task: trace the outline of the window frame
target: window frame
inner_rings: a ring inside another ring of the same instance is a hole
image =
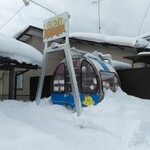
[[[101,78],[102,83],[101,81],[102,85],[102,89],[104,93],[105,92],[104,89],[105,85],[104,87],[103,81],[104,81],[102,77],[102,73],[101,75],[102,72],[110,74],[108,73],[113,74],[114,74],[118,82],[117,83],[117,87],[121,86],[120,85],[120,81],[117,74],[114,72],[110,72],[101,70],[99,71]],[[106,90],[109,89],[112,91],[110,87],[108,88],[106,88]],[[117,91],[116,89],[115,93]],[[113,90],[113,92],[114,92],[114,91]]]
[[[99,81],[98,74],[96,71],[96,68],[95,67],[91,62],[86,59],[84,59],[81,61],[80,70],[80,89],[82,94],[94,94],[98,92],[99,88],[98,89],[99,85]],[[83,86],[82,73],[83,62],[87,62],[88,64],[88,66],[89,64],[92,69],[95,76],[95,78],[97,82],[94,90],[91,90],[91,92],[88,91],[88,92],[83,91]]]
[[[66,66],[64,62],[63,62],[59,64],[56,69],[53,75],[52,82],[51,81],[52,85],[52,92],[55,93],[65,93],[66,87],[66,73],[65,69],[66,71]],[[64,90],[60,91],[55,91],[54,88],[54,80],[57,74],[56,74],[58,70],[61,65],[64,65],[64,74],[62,74],[64,78],[64,83],[63,81],[64,85],[63,83],[64,87]]]
[[[24,75],[21,71],[17,71],[16,74],[16,90],[23,90],[24,88]],[[20,81],[21,81],[21,87],[19,86],[18,88],[18,83],[19,85],[18,80]],[[21,79],[20,78],[21,76]],[[20,79],[20,80],[19,80],[19,79]]]

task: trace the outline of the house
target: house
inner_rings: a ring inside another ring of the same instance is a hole
[[[14,99],[16,95],[16,89],[21,90],[23,87],[22,80],[23,82],[23,74],[28,72],[30,70],[36,70],[41,67],[43,55],[41,53],[31,46],[27,44],[21,42],[15,39],[11,38],[5,36],[0,34],[0,88],[0,98],[3,99]],[[34,54],[34,58],[33,56]]]
[[[128,59],[124,59],[124,57],[128,56],[132,56],[136,54],[138,52],[136,51],[141,51],[150,43],[140,37],[138,40],[136,38],[122,37],[118,37],[99,34],[93,33],[73,33],[75,34],[70,34],[70,43],[71,47],[75,47],[80,50],[83,50],[89,52],[98,51],[105,54],[110,54],[112,55],[112,59],[131,64],[133,62],[132,61]],[[27,28],[22,32],[18,34],[15,38],[18,40],[28,44],[32,46],[41,52],[43,52],[44,47],[43,38],[43,30],[39,28],[32,26],[30,26]],[[23,75],[22,88],[17,90],[17,99],[30,99],[30,92],[32,88],[33,87],[37,88],[37,83],[34,87],[34,83],[33,83],[31,88],[31,83],[30,78],[36,77],[39,76],[39,71],[36,71],[32,70],[28,72],[27,72]],[[58,53],[54,53],[48,56],[48,60],[49,60],[47,64],[46,74],[47,76],[51,76],[54,72],[55,68],[64,57],[65,57],[63,52]],[[49,86],[47,89],[48,90],[50,89],[50,82],[49,79],[47,83]],[[30,87],[31,89],[28,88]]]
[[[99,51],[103,53],[104,54],[110,54],[112,55],[112,59],[128,63],[131,63],[131,61],[123,58],[127,56],[135,55],[137,51],[142,51],[149,43],[148,41],[142,38],[139,38],[137,41],[137,38],[133,37],[126,37],[114,36],[110,36],[102,34],[92,33],[73,33],[71,34],[70,35],[70,46],[82,50],[90,52],[97,51]],[[41,52],[43,52],[44,47],[43,38],[43,30],[39,28],[33,26],[29,26],[28,28],[18,35],[17,35],[16,39],[20,41],[24,42],[30,45],[31,45],[37,49]],[[56,56],[53,59],[52,57],[53,60]]]
[[[138,52],[143,50],[143,48],[147,47],[149,43],[149,42],[144,39],[141,38],[129,37],[110,36],[102,34],[88,33],[73,33],[75,34],[70,34],[70,42],[72,47],[74,47],[87,51],[91,52],[94,51],[99,51],[104,54],[110,54],[112,55],[112,59],[123,62],[131,64],[132,62],[129,60],[124,58],[124,57],[129,56],[133,56]]]

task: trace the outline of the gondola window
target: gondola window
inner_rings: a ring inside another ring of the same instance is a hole
[[[82,93],[90,93],[88,94],[92,93],[95,93],[97,90],[97,83],[98,83],[94,69],[90,63],[88,61],[84,60],[82,61],[81,70],[81,82],[82,86],[81,84],[82,89]]]
[[[64,76],[65,64],[63,63],[61,64],[60,64],[55,73],[53,83],[53,91],[56,92],[63,92],[65,89],[65,74]]]
[[[113,91],[114,92],[116,92],[118,88],[119,84],[118,79],[115,73],[111,72],[106,72],[102,71],[100,72],[101,74],[103,85],[103,89],[105,90],[109,89]]]

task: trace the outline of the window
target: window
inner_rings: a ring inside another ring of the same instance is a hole
[[[65,68],[65,64],[63,63],[59,65],[55,72],[53,82],[53,91],[56,92],[63,92],[65,89],[65,78],[64,74],[65,70],[64,72]]]
[[[93,93],[97,92],[97,85],[98,83],[94,69],[90,63],[88,61],[84,60],[83,59],[81,66],[81,85],[82,93]]]
[[[111,72],[106,72],[102,71],[100,72],[101,74],[103,85],[103,87],[104,91],[108,89],[113,90],[111,91],[116,92],[118,88],[119,82],[118,84],[118,79],[115,73]]]
[[[19,90],[23,90],[23,74],[20,74],[21,75],[17,75],[16,82],[16,89]],[[20,72],[16,73],[19,74]]]
[[[80,58],[79,57],[75,57],[71,60],[73,60],[73,64],[76,78],[78,87],[79,87],[79,80],[80,66]],[[65,73],[66,77],[66,92],[72,92],[71,81],[70,82],[70,77],[67,67],[65,72],[66,74]]]

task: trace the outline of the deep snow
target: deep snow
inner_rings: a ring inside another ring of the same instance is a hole
[[[6,100],[0,103],[0,150],[61,150],[128,150],[149,150],[150,148],[150,101],[130,96],[125,93],[119,89],[116,94],[110,91],[107,91],[104,100],[96,106],[91,106],[83,109],[82,115],[78,118],[76,114],[72,111],[62,106],[54,105],[50,104],[49,99],[42,99],[41,103],[38,107],[35,102],[27,102],[10,100]]]

